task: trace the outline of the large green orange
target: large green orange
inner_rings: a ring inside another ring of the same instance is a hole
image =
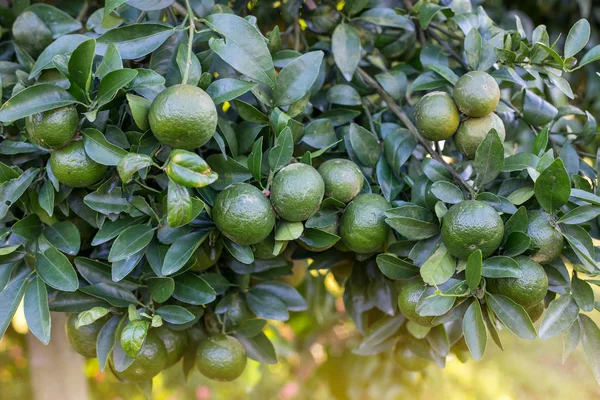
[[[220,232],[233,241],[241,245],[253,245],[263,240],[270,234],[274,227],[276,217],[269,201],[260,190],[250,184],[242,183],[230,185],[218,194],[214,202],[212,213],[213,220]]]
[[[201,89],[195,86],[184,84],[180,84],[169,87],[159,94],[153,101],[149,111],[148,118],[152,132],[159,141],[175,149],[193,150],[203,145],[211,139],[215,131],[218,118],[215,104],[209,95]]]
[[[130,366],[121,372],[114,370],[115,375],[122,381],[138,383],[150,380],[159,373],[165,367],[167,358],[167,351],[160,337],[151,329],[147,334],[145,341],[136,357]]]
[[[187,347],[188,341],[188,337],[186,331],[178,331],[172,330],[163,325],[163,326],[151,330],[162,340],[166,350],[166,358],[165,369],[177,363],[183,355]]]
[[[416,309],[418,301],[425,289],[424,283],[418,280],[407,283],[403,286],[399,293],[398,300],[398,306],[400,311],[408,320],[423,326],[429,327],[433,326],[433,319],[436,317],[430,316],[422,316],[417,313]]]
[[[76,133],[78,122],[78,115],[75,106],[67,106],[48,111],[31,115],[26,120],[26,129],[29,140],[36,145],[49,149],[59,149],[69,144]]]
[[[473,251],[480,249],[484,258],[490,256],[500,245],[503,238],[504,230],[503,222],[495,209],[487,204],[480,201],[471,200],[467,200],[452,206],[443,219],[441,232],[443,242],[447,249],[452,255],[461,259],[466,260]]]
[[[351,250],[357,253],[370,253],[375,251],[383,245],[386,239],[388,231],[388,227],[385,221],[386,218],[385,213],[390,207],[389,203],[382,196],[374,194],[363,194],[356,197],[352,202],[348,204],[344,212],[340,221],[339,234],[343,243]]]
[[[508,297],[526,309],[530,308],[543,300],[548,290],[548,277],[542,266],[525,256],[519,256],[514,259],[519,265],[518,277],[506,278],[488,279],[487,284],[487,290],[491,293],[503,295]]]
[[[358,166],[350,160],[342,159],[331,159],[323,163],[318,170],[325,184],[325,196],[334,198],[342,202],[347,203],[357,196],[363,187],[364,179],[362,172]]]
[[[456,104],[461,112],[470,117],[483,117],[493,112],[499,103],[500,95],[500,90],[498,85],[494,78],[486,72],[480,71],[471,71],[460,77],[454,87],[453,96]]]
[[[106,320],[106,318],[102,318],[96,321],[91,324],[82,326],[77,329],[76,325],[78,318],[78,314],[70,314],[67,318],[65,328],[67,337],[71,345],[75,350],[78,353],[88,358],[96,358],[96,342],[98,335]]]
[[[245,368],[247,360],[245,349],[237,339],[231,336],[221,335],[209,337],[198,344],[196,356],[196,366],[201,373],[208,378],[218,381],[232,381],[239,377],[243,372]]]
[[[437,141],[448,139],[456,132],[460,122],[460,115],[452,98],[448,93],[438,91],[427,94],[421,98],[415,107],[414,117],[417,127],[421,135],[428,140]]]
[[[282,168],[275,176],[271,189],[270,198],[272,204],[279,216],[283,219],[294,222],[304,221],[311,217],[318,209],[324,195],[325,189],[325,185],[321,176],[316,169],[311,166],[301,163],[295,163]]]
[[[551,219],[549,214],[541,210],[532,210],[528,212],[529,225],[528,223],[527,234],[531,239],[531,248],[533,249],[530,256],[533,261],[540,263],[546,263],[557,257],[561,254],[564,242],[563,236],[559,230],[558,225],[551,224]]]
[[[459,151],[468,158],[474,158],[477,150],[491,129],[495,129],[502,143],[505,139],[505,129],[503,121],[494,113],[488,115],[480,118],[468,118],[462,122],[454,138],[454,142]]]
[[[95,183],[101,179],[108,168],[92,160],[86,153],[82,141],[75,141],[64,147],[58,150],[53,151],[50,157],[50,163],[52,171],[58,180],[65,185],[73,187],[86,187]]]

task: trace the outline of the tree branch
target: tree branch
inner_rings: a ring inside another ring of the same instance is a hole
[[[361,76],[367,85],[376,90],[380,97],[384,100],[391,111],[399,118],[412,134],[431,156],[433,158],[440,163],[451,173],[455,180],[469,192],[473,197],[475,193],[474,189],[456,172],[455,169],[446,162],[441,155],[434,151],[429,142],[420,135],[417,128],[402,109],[388,93],[381,87],[377,81],[361,68],[358,66],[357,71]]]
[[[461,56],[452,49],[447,42],[442,39],[433,29],[427,29],[427,31],[445,50],[449,52],[452,57],[466,70],[468,71],[469,69],[467,63],[463,60]]]

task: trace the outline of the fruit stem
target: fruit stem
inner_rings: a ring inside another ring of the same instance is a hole
[[[391,111],[401,120],[411,133],[432,157],[443,165],[452,175],[456,181],[468,191],[473,199],[475,196],[475,191],[455,170],[455,169],[446,162],[443,157],[433,150],[428,141],[421,136],[416,127],[402,109],[388,93],[380,86],[378,82],[361,68],[358,66],[357,71],[368,85],[377,91],[380,96],[385,102]]]
[[[188,43],[187,56],[187,60],[182,81],[183,84],[187,84],[191,62],[191,58],[193,53],[192,50],[194,36],[195,30],[194,17],[194,13],[191,7],[189,0],[185,0],[188,15],[189,19],[189,26],[188,28],[189,32]]]

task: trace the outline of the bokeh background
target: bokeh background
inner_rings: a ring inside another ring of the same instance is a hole
[[[270,323],[266,332],[275,345],[280,362],[276,365],[263,365],[250,360],[243,375],[232,383],[215,383],[204,378],[195,370],[186,381],[180,364],[174,366],[154,378],[152,400],[262,399],[309,399],[330,400],[359,399],[498,400],[525,399],[600,399],[600,389],[586,364],[583,353],[579,347],[566,361],[562,360],[562,342],[560,337],[545,341],[527,341],[516,338],[509,332],[501,332],[505,350],[501,350],[490,342],[484,360],[478,363],[471,360],[464,363],[455,358],[450,358],[444,370],[433,364],[422,373],[405,372],[395,365],[390,355],[361,356],[351,353],[361,339],[344,313],[340,288],[328,271],[313,271],[307,274],[300,265],[293,283],[299,284],[309,300],[309,311],[295,314],[288,324]],[[61,315],[55,315],[51,348],[43,348],[29,333],[21,307],[6,334],[0,341],[0,400],[39,400],[47,383],[34,378],[45,370],[59,372],[63,388],[77,387],[81,392],[80,400],[136,400],[145,398],[136,386],[119,383],[109,372],[100,373],[96,360],[86,360],[68,350]],[[546,24],[553,40],[561,32],[564,38],[567,28],[583,16],[593,24],[590,45],[599,44],[600,28],[600,0],[472,0],[473,5],[483,4],[492,18],[506,28],[514,28],[514,15],[520,16],[526,30],[532,30],[536,25]],[[600,76],[590,73],[570,78],[578,89],[577,104],[600,118]],[[394,1],[380,0],[383,5],[393,6]],[[8,1],[0,0],[0,4],[8,5]],[[51,1],[56,5],[60,6],[60,1]]]

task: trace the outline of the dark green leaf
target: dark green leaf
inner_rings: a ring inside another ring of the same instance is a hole
[[[175,324],[184,324],[188,322],[195,320],[195,315],[183,307],[175,305],[166,305],[162,306],[156,310],[156,314],[162,317],[162,319],[170,323]]]
[[[293,141],[293,137],[290,129],[287,127],[278,135],[276,146],[271,149],[269,153],[268,158],[270,169],[274,172],[278,171],[289,163],[292,157],[294,148]]]
[[[582,18],[573,25],[570,30],[565,41],[564,50],[564,57],[565,59],[573,56],[580,52],[586,45],[589,40],[591,31],[589,22],[585,19]]]
[[[27,281],[25,277],[20,277],[13,280],[0,292],[0,337],[3,337],[24,295]]]
[[[432,184],[431,188],[431,192],[440,200],[446,203],[453,204],[459,203],[464,200],[464,196],[462,192],[458,187],[453,184],[449,182],[443,181],[437,181]]]
[[[129,154],[126,151],[119,147],[107,141],[102,132],[92,128],[87,128],[82,131],[85,150],[86,154],[93,160],[100,164],[110,166],[117,166],[123,158]]]
[[[587,316],[583,314],[579,316],[579,324],[581,328],[581,337],[583,345],[584,354],[597,382],[600,383],[600,359],[598,355],[600,354],[600,330],[594,321]]]
[[[516,303],[506,296],[488,294],[486,298],[487,298],[490,306],[500,321],[512,332],[519,337],[526,339],[534,339],[537,335],[534,327],[529,316],[523,307]]]
[[[513,259],[509,257],[503,256],[494,256],[496,257],[491,257],[484,260],[482,266],[482,276],[488,278],[506,278],[513,277],[515,278],[520,276],[519,274],[520,267],[518,263]]]
[[[409,279],[419,274],[419,268],[407,261],[402,260],[395,255],[390,253],[383,253],[378,255],[377,256],[376,261],[381,272],[387,277],[393,280],[398,280]]]
[[[170,275],[175,273],[182,269],[197,249],[208,236],[208,232],[204,231],[205,232],[193,232],[184,236],[171,245],[165,256],[162,268],[162,273],[165,275]]]
[[[481,280],[482,274],[482,253],[479,249],[471,253],[467,261],[466,270],[466,280],[470,290],[474,290],[478,287]]]
[[[61,221],[46,228],[44,235],[53,246],[65,253],[71,255],[77,255],[79,252],[81,241],[79,230],[77,228],[71,221]]]
[[[539,335],[541,339],[548,339],[558,335],[568,330],[577,319],[579,312],[579,308],[571,295],[567,294],[564,294],[551,302],[548,307],[543,320],[542,321],[539,328]]]
[[[585,312],[589,312],[593,311],[594,307],[594,293],[592,288],[589,283],[583,280],[579,279],[575,273],[571,281],[571,289],[572,295],[579,308],[580,308]]]
[[[476,151],[474,165],[477,175],[475,186],[478,187],[483,186],[493,181],[501,171],[504,163],[504,148],[496,129],[491,129]]]
[[[355,29],[352,25],[341,22],[334,31],[332,37],[332,51],[335,62],[344,77],[347,81],[351,81],[360,60],[361,54],[361,44],[360,39]]]
[[[96,349],[97,357],[100,369],[103,372],[106,366],[109,357],[115,345],[117,328],[121,320],[121,315],[115,315],[104,324],[99,333],[96,342]]]
[[[229,78],[224,78],[212,82],[206,90],[206,92],[213,100],[217,105],[227,101],[230,101],[238,97],[256,87],[255,83],[235,79]]]
[[[478,361],[483,358],[487,345],[487,330],[483,318],[481,307],[478,300],[474,300],[465,313],[463,323],[463,334],[467,345],[474,359]]]
[[[9,123],[36,113],[42,112],[73,104],[76,102],[75,98],[65,90],[57,86],[50,84],[40,84],[26,88],[18,93],[2,105],[0,109],[0,122]]]
[[[147,279],[148,288],[153,299],[160,303],[164,302],[170,298],[174,291],[175,284],[173,279],[169,277],[155,277]]]
[[[117,237],[111,248],[108,258],[109,262],[115,262],[131,256],[145,248],[147,246],[154,236],[154,228],[146,225],[136,225],[138,226],[133,226],[126,229]]]
[[[289,105],[302,98],[310,89],[317,78],[323,57],[323,51],[316,51],[307,53],[297,58],[281,70],[277,77],[276,86],[273,92],[273,100],[275,106],[284,106]]]
[[[122,58],[128,60],[141,58],[153,52],[174,33],[175,29],[167,25],[147,23],[148,24],[134,24],[116,28],[109,30],[97,39],[97,51],[103,55],[107,50],[109,44],[114,44],[118,50]]]
[[[44,344],[48,344],[50,340],[51,323],[48,302],[48,295],[46,285],[38,276],[28,285],[24,298],[24,313],[30,331]]]
[[[80,290],[85,293],[98,298],[105,300],[115,307],[127,307],[131,304],[135,304],[137,301],[136,297],[129,291],[114,283],[104,282],[97,284],[81,287]]]
[[[380,146],[376,137],[371,133],[359,125],[353,123],[350,126],[349,136],[352,147],[356,155],[362,164],[368,167],[375,167],[379,159],[380,151]]]
[[[41,278],[50,286],[56,289],[64,291],[72,292],[78,289],[79,285],[77,275],[68,258],[53,247],[50,247],[42,253],[38,253],[36,260],[36,271]]]
[[[174,298],[185,303],[196,305],[202,305],[207,304],[215,300],[216,296],[216,293],[212,287],[202,278],[190,272],[174,277],[175,283],[175,289],[173,295]]]
[[[536,199],[542,208],[551,214],[557,209],[568,201],[571,191],[571,183],[569,175],[564,167],[562,159],[558,158],[552,162],[552,164],[542,172],[535,182],[534,191]]]

